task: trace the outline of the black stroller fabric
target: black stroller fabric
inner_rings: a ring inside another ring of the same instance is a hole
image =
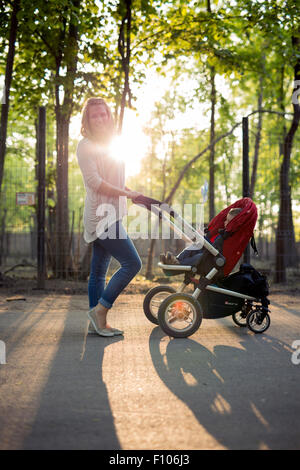
[[[242,264],[239,271],[232,274],[216,282],[215,285],[218,287],[250,296],[261,301],[263,307],[267,311],[269,303],[267,297],[269,290],[266,277],[259,273],[254,267],[249,264]],[[228,316],[242,310],[245,301],[241,298],[234,297],[227,293],[219,293],[204,289],[200,294],[199,299],[203,309],[203,317],[213,319]]]
[[[254,267],[249,264],[244,263],[240,267],[239,271],[230,275],[217,283],[221,287],[261,299],[269,295],[269,288],[268,283],[266,277],[257,271]]]

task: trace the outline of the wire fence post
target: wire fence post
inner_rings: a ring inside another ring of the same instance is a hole
[[[249,124],[248,117],[243,117],[242,122],[243,147],[243,158],[242,173],[243,189],[242,187],[243,193],[243,197],[249,197],[250,193],[249,176]],[[250,245],[248,244],[244,252],[244,263],[250,263]]]
[[[37,146],[38,152],[38,165],[37,172],[38,180],[37,215],[37,289],[45,289],[45,275],[46,271],[45,256],[45,167],[46,145],[46,107],[44,106],[39,107]]]

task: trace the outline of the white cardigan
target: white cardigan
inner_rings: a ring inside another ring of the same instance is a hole
[[[86,193],[83,221],[84,225],[84,240],[88,243],[92,242],[98,238],[107,228],[118,220],[122,219],[127,213],[127,198],[124,196],[117,197],[108,195],[101,193],[100,186],[103,180],[121,189],[125,189],[125,162],[114,159],[105,148],[98,144],[91,141],[87,138],[84,138],[79,141],[76,152],[79,165],[82,172]]]

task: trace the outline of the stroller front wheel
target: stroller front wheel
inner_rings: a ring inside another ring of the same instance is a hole
[[[158,311],[161,304],[169,295],[176,292],[176,291],[173,287],[165,285],[157,286],[149,290],[144,299],[143,308],[145,315],[149,321],[157,325],[158,325]]]
[[[190,294],[171,294],[163,301],[159,308],[158,315],[158,321],[160,326],[167,335],[176,338],[184,338],[192,335],[197,331],[201,324],[203,316],[201,304],[194,298]]]
[[[251,312],[250,312],[247,317],[247,325],[250,330],[255,333],[262,333],[266,331],[269,328],[270,324],[270,317],[268,313],[262,314],[261,310],[255,310]]]

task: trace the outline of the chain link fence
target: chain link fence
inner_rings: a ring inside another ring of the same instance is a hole
[[[29,154],[21,155],[10,148],[6,160],[0,206],[0,269],[2,285],[31,281],[32,286],[36,285],[37,277],[37,249],[38,243],[37,202],[37,178],[36,157]],[[76,160],[75,149],[71,147],[69,165],[68,206],[68,232],[66,238],[68,259],[63,272],[57,271],[57,260],[61,255],[58,235],[60,227],[57,226],[55,176],[53,153],[46,155],[45,196],[45,254],[44,269],[46,285],[58,289],[73,282],[85,289],[89,274],[92,246],[83,241],[83,213],[85,194],[81,173]],[[277,220],[273,213],[274,207],[268,203],[266,194],[265,203],[257,203],[259,216],[255,233],[258,255],[251,254],[251,262],[257,269],[265,271],[272,283],[275,268]],[[133,241],[142,260],[143,266],[139,276],[156,277],[163,278],[163,273],[157,266],[160,253],[168,250],[177,255],[186,244],[172,235],[170,239],[151,241],[150,235],[147,239],[134,239]],[[299,267],[300,251],[299,231],[295,231],[296,244],[286,263],[288,281],[296,285],[300,282],[300,271]],[[111,276],[119,264],[113,258],[107,275]],[[299,215],[294,209],[294,220],[299,220]],[[152,254],[149,264],[149,249]]]
[[[17,280],[31,280],[33,286],[37,278],[37,186],[35,176],[35,168],[31,166],[23,166],[10,164],[9,172],[17,177],[7,179],[3,189],[1,208],[0,259],[2,282],[10,279],[10,285]],[[62,286],[71,285],[72,281],[80,284],[84,290],[88,279],[91,255],[91,244],[84,243],[82,226],[84,196],[85,192],[82,182],[74,173],[69,186],[69,261],[68,268],[63,276],[57,276],[55,270],[55,260],[58,252],[55,245],[56,237],[56,226],[54,198],[56,194],[52,191],[46,191],[45,251],[46,252],[45,271],[47,286],[57,290]],[[276,227],[273,222],[264,219],[264,230],[260,230],[258,218],[255,234],[258,256],[250,249],[251,257],[250,261],[253,266],[269,275],[271,282],[275,267],[276,241]],[[157,267],[160,253],[170,251],[176,254],[184,248],[185,244],[182,240],[176,239],[172,234],[170,240],[155,240],[153,251],[152,266],[152,273],[154,277],[164,277],[161,269]],[[148,256],[151,242],[151,238],[145,239],[140,238],[133,241],[142,260],[143,266],[139,276],[145,276],[149,261]],[[299,260],[300,244],[297,240],[296,247],[298,258],[297,262],[287,267],[288,280],[296,283],[300,279]],[[112,259],[108,273],[109,277],[118,267],[117,261]]]

